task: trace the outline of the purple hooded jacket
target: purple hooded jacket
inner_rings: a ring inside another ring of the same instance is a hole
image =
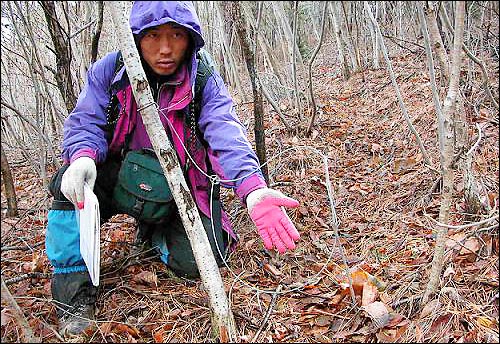
[[[126,132],[135,127],[131,144],[132,150],[151,146],[135,101],[124,67],[114,76],[114,71],[117,52],[112,52],[94,63],[88,70],[86,84],[79,97],[75,108],[65,121],[62,158],[67,164],[82,156],[91,157],[99,164],[105,161],[108,155],[119,151],[123,145]],[[258,160],[246,136],[246,130],[236,116],[231,98],[218,71],[214,72],[208,79],[202,95],[200,116],[198,122],[198,127],[208,145],[206,149],[197,136],[195,151],[192,154],[196,164],[206,172],[208,158],[213,170],[221,180],[236,180],[222,184],[235,190],[243,204],[247,195],[252,191],[267,186],[260,170]],[[181,165],[184,169],[187,159],[181,141],[187,146],[189,131],[184,117],[192,97],[197,68],[196,54],[193,52],[191,60],[182,67],[167,84],[159,87],[158,104],[160,111],[160,118],[166,131],[171,134],[173,145],[178,154]],[[130,24],[133,34],[137,37],[144,29],[170,22],[174,22],[183,26],[190,32],[194,42],[194,52],[198,51],[204,44],[198,17],[191,2],[175,1],[136,1],[131,9]],[[205,215],[210,217],[209,201],[208,197],[209,183],[207,178],[191,164],[187,173],[192,190],[192,194],[199,208]],[[120,102],[120,115],[110,145],[106,140],[104,128],[107,120],[105,110],[110,100],[110,85],[118,89],[117,96]],[[223,211],[222,218],[223,228],[235,239],[228,217]],[[177,133],[172,133],[169,121]]]

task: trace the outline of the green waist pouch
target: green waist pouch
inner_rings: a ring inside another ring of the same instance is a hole
[[[177,208],[170,189],[158,159],[154,151],[150,149],[143,149],[128,152],[123,160],[113,194],[115,205],[118,211],[132,216],[138,220],[148,223],[159,223],[167,219]]]

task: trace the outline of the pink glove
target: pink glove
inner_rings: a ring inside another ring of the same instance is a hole
[[[289,207],[293,208],[298,206],[299,202],[286,196],[281,192],[268,188],[263,188],[252,191],[247,197],[246,201],[249,214],[263,240],[265,248],[270,250],[275,246],[279,253],[285,253],[287,249],[291,250],[295,248],[295,243],[300,237],[299,233],[287,215],[283,207]]]

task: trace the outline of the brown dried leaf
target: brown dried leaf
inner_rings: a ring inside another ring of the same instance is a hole
[[[135,328],[121,323],[117,323],[115,327],[114,326],[115,333],[119,334],[122,333],[127,333],[131,335],[133,337],[137,338],[141,335],[139,335],[139,331]]]
[[[396,174],[407,172],[413,168],[417,163],[417,159],[412,157],[408,157],[410,158],[405,158],[395,159],[394,162],[393,173]]]
[[[441,305],[438,299],[434,299],[425,305],[420,314],[419,317],[421,319],[432,313],[436,314],[436,313],[439,309],[441,306]]]
[[[277,277],[282,275],[281,271],[276,268],[276,267],[271,264],[267,263],[264,263],[263,266],[264,270],[269,272],[270,273],[274,276]]]
[[[446,325],[449,321],[452,315],[449,313],[441,315],[432,323],[430,330],[431,333],[436,333],[446,327]]]
[[[389,343],[393,343],[398,341],[405,332],[407,329],[408,325],[406,323],[406,325],[396,329],[381,329],[376,335],[380,342]]]
[[[361,307],[369,316],[373,321],[377,327],[381,328],[385,326],[388,322],[390,320],[389,311],[386,306],[386,305],[379,301],[377,301],[367,305]]]
[[[467,239],[463,245],[462,249],[461,249],[459,254],[461,255],[465,255],[473,253],[476,253],[480,248],[480,244],[479,240],[475,237],[470,237],[472,238]]]
[[[157,285],[158,280],[157,277],[156,273],[149,271],[141,271],[141,272],[135,275],[134,274],[133,280],[134,280],[139,283],[148,284],[152,284]]]
[[[99,325],[99,328],[100,330],[105,336],[111,334],[112,332],[113,327],[113,323],[111,322],[104,322]]]
[[[153,338],[155,343],[163,343],[164,341],[164,336],[165,332],[162,327],[160,329],[153,333]]]
[[[333,318],[332,316],[321,315],[314,319],[315,324],[322,327],[323,326],[327,326],[332,322]]]
[[[362,306],[365,306],[370,304],[374,302],[378,297],[378,290],[376,286],[370,283],[366,283],[363,285],[362,300]]]
[[[4,326],[8,324],[8,323],[12,318],[12,317],[8,309],[6,308],[5,308],[1,310],[1,326]]]

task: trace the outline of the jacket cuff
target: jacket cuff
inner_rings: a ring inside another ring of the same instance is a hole
[[[242,182],[238,187],[236,190],[236,193],[240,199],[242,203],[246,205],[246,198],[248,194],[255,190],[267,187],[267,185],[265,181],[261,175],[257,174],[253,174]]]
[[[84,156],[92,158],[95,162],[96,160],[96,155],[97,157],[96,151],[89,148],[85,148],[78,151],[74,154],[72,156],[70,160],[70,164],[71,163],[77,159]]]

